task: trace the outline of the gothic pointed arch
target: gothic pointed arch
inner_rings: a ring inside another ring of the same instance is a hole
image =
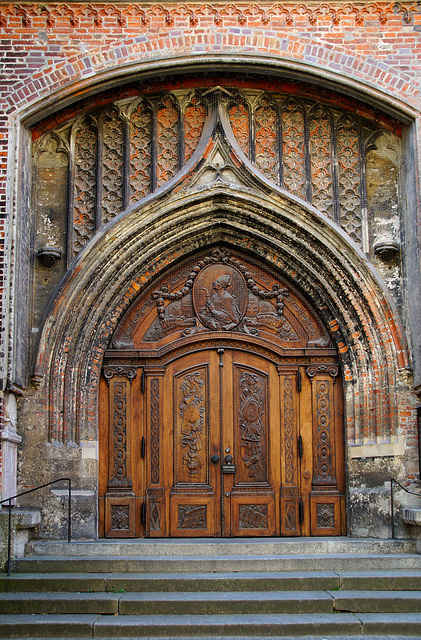
[[[39,346],[35,375],[44,384],[46,404],[49,408],[49,440],[58,443],[78,443],[80,439],[96,439],[98,387],[103,355],[116,328],[127,309],[151,281],[170,265],[199,249],[222,243],[251,253],[259,260],[272,266],[297,286],[321,315],[342,358],[345,389],[345,413],[348,446],[368,442],[393,442],[397,436],[397,407],[395,394],[398,372],[408,364],[407,349],[392,301],[381,281],[360,250],[337,225],[303,202],[270,185],[260,173],[246,173],[241,184],[236,161],[224,165],[225,177],[217,166],[224,152],[216,140],[198,174],[210,178],[189,183],[187,176],[180,177],[179,184],[115,218],[80,254],[74,266],[68,273],[46,317]]]

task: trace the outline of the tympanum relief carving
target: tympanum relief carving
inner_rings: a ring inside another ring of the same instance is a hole
[[[113,349],[140,348],[150,352],[159,344],[165,344],[176,339],[215,337],[222,332],[227,335],[242,334],[243,339],[262,338],[288,349],[300,349],[308,346],[327,347],[331,344],[328,334],[316,319],[313,313],[303,302],[294,289],[275,279],[259,267],[239,259],[228,250],[222,248],[189,263],[168,275],[149,293],[148,302],[139,307],[135,304],[122,322],[113,339]]]
[[[285,301],[289,296],[289,289],[276,282],[270,290],[265,290],[258,285],[249,269],[228,253],[217,251],[211,256],[200,260],[190,273],[183,287],[177,291],[169,292],[166,286],[152,293],[152,298],[156,300],[158,316],[145,335],[145,342],[156,342],[181,329],[184,337],[203,332],[236,331],[250,335],[257,336],[263,331],[274,333],[282,340],[290,342],[299,342],[301,337],[283,314]]]

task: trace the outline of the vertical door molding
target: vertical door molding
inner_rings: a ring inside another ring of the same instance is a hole
[[[146,400],[146,412],[144,429],[145,447],[145,460],[147,461],[146,476],[145,513],[145,532],[147,537],[162,537],[168,533],[168,525],[166,517],[164,483],[163,454],[162,409],[162,398],[163,394],[162,383],[165,367],[159,367],[145,368],[146,382],[145,386]]]
[[[297,536],[301,533],[300,529],[299,506],[301,499],[299,483],[299,474],[298,441],[299,435],[298,431],[299,421],[297,399],[297,381],[298,367],[289,370],[284,368],[278,367],[280,387],[281,440],[281,449],[284,453],[281,457],[281,485],[280,498],[281,520],[281,536]]]
[[[312,385],[313,471],[312,491],[310,497],[311,523],[311,535],[341,535],[341,497],[338,489],[337,470],[336,431],[339,427],[336,423],[336,418],[334,392],[334,385],[340,369],[335,365],[319,365],[315,364],[305,368]]]
[[[125,366],[114,366],[104,368],[104,374],[109,386],[109,459],[107,492],[105,498],[105,537],[135,537],[135,497],[133,491],[131,459],[131,384],[136,375],[136,369]]]

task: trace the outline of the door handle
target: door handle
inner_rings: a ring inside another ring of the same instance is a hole
[[[220,459],[219,455],[215,454],[211,456],[211,462],[213,463],[217,463],[221,460]]]
[[[233,463],[233,456],[231,455],[226,455],[224,460],[224,464],[222,466],[222,472],[225,474],[234,474],[236,471],[236,467]]]

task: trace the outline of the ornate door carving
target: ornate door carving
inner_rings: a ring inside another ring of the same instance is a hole
[[[262,269],[225,252],[217,252],[170,274],[150,291],[125,315],[106,358],[100,410],[102,436],[100,486],[100,518],[102,535],[164,537],[341,535],[344,531],[344,447],[342,431],[342,394],[338,363],[328,335],[316,315],[292,288],[283,285]]]

